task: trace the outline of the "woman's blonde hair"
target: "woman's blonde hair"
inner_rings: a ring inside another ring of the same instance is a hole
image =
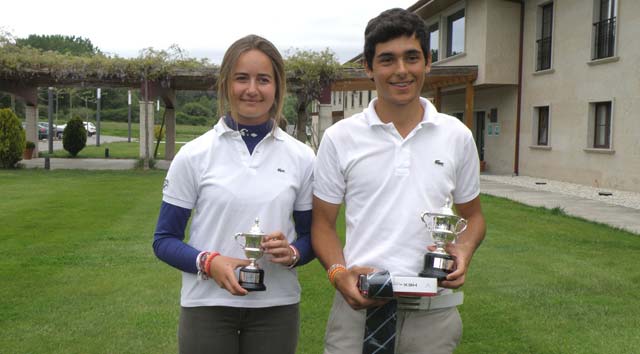
[[[261,51],[270,59],[274,73],[276,84],[276,90],[274,103],[269,112],[270,116],[275,120],[274,129],[279,126],[282,114],[286,89],[286,81],[284,69],[284,62],[282,56],[273,44],[266,39],[256,35],[249,35],[234,42],[227,50],[224,56],[220,69],[218,81],[218,112],[220,117],[224,116],[227,112],[231,112],[232,117],[237,121],[237,113],[231,103],[231,78],[232,72],[240,56],[246,52],[255,49]]]

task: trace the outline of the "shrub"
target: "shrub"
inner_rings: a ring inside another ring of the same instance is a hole
[[[21,160],[25,146],[25,133],[18,118],[11,109],[6,108],[4,109],[0,109],[0,168],[13,168],[19,160]]]
[[[204,116],[192,116],[182,112],[178,112],[176,115],[176,123],[179,124],[196,126],[201,125],[208,125],[208,122],[209,118]]]
[[[84,126],[82,119],[77,117],[74,117],[68,121],[63,133],[63,148],[70,153],[71,156],[75,157],[86,145],[87,136],[87,132]]]
[[[34,149],[35,147],[35,143],[31,141],[26,141],[25,145],[25,149]]]

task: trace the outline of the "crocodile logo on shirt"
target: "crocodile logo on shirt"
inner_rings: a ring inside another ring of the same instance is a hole
[[[163,191],[167,189],[169,185],[169,180],[167,179],[165,179],[163,183]]]
[[[285,173],[285,170],[281,168],[277,168],[277,171],[281,173]]]
[[[436,159],[434,162],[435,164],[440,166],[444,166],[444,162],[440,161],[442,160]]]

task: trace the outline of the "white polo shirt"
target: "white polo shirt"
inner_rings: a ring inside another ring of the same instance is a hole
[[[456,118],[438,112],[428,100],[421,97],[420,101],[424,109],[423,119],[407,137],[403,139],[392,123],[382,123],[374,108],[378,99],[373,100],[363,112],[338,122],[325,131],[317,156],[314,174],[314,195],[327,202],[335,204],[346,203],[346,240],[344,255],[348,267],[356,265],[388,270],[394,275],[416,275],[422,270],[426,247],[433,242],[420,217],[424,211],[441,209],[447,197],[453,198],[454,203],[466,203],[479,196],[479,163],[477,151],[471,131]]]
[[[250,154],[238,131],[230,129],[221,118],[213,129],[185,145],[172,162],[166,178],[163,194],[163,201],[184,208],[193,209],[188,239],[188,244],[199,250],[215,251],[226,256],[246,259],[242,248],[234,239],[234,234],[249,231],[254,224],[254,219],[259,217],[261,229],[266,233],[281,231],[291,243],[295,240],[295,233],[292,212],[310,210],[312,202],[312,178],[314,154],[311,148],[301,143],[278,128],[263,139]],[[270,255],[264,255],[257,263],[265,272],[266,292],[251,292],[246,296],[234,296],[222,289],[212,280],[197,280],[195,274],[183,272],[181,296],[181,305],[186,307],[205,306],[262,307],[285,305],[298,303],[300,299],[300,288],[295,270],[268,261]]]

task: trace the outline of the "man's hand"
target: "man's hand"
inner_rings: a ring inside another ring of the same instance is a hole
[[[236,277],[235,269],[251,264],[249,260],[240,259],[218,255],[211,262],[209,268],[209,272],[214,280],[220,287],[225,289],[234,295],[243,296],[248,294],[248,291],[240,286]]]
[[[334,278],[336,289],[341,292],[342,295],[345,300],[354,310],[358,310],[368,308],[381,306],[389,300],[373,299],[365,298],[358,290],[357,282],[360,274],[366,274],[376,271],[372,268],[368,267],[362,267],[354,266],[347,270],[336,274]]]

